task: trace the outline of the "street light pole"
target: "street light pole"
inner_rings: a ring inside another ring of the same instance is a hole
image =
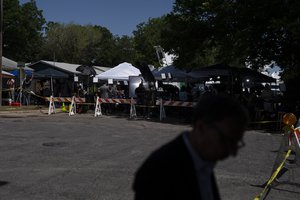
[[[2,78],[2,56],[3,52],[2,54],[3,41],[2,37],[3,33],[3,0],[0,0],[0,106],[2,106],[2,87],[3,83]]]

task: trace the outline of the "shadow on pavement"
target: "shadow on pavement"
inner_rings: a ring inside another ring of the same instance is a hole
[[[10,183],[6,181],[0,181],[0,187],[6,185]]]

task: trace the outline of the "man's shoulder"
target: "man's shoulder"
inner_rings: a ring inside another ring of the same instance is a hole
[[[141,166],[136,173],[134,182],[133,187],[138,197],[140,197],[136,199],[166,199],[165,197],[173,199],[184,199],[183,196],[189,196],[190,192],[190,188],[193,188],[193,184],[195,179],[193,164],[186,147],[183,138],[182,134],[164,145],[152,153]],[[141,198],[146,197],[148,198]]]
[[[144,88],[142,87],[138,87],[137,86],[136,91],[144,91]]]
[[[183,151],[184,149],[185,148],[182,134],[181,134],[178,136],[155,151],[154,151],[152,155],[157,156],[163,156],[161,157],[167,156],[178,155],[178,153]]]
[[[150,154],[150,156],[146,159],[141,168],[146,168],[144,169],[151,168],[159,168],[163,169],[165,167],[179,163],[183,162],[189,155],[183,140],[182,134],[181,134],[171,141],[167,143]]]

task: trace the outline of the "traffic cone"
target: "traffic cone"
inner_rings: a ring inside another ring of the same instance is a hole
[[[62,104],[61,111],[64,112],[68,112],[68,111],[65,106],[64,101]]]

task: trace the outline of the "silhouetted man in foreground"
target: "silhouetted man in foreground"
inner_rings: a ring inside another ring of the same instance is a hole
[[[138,170],[136,174],[133,186],[136,200],[211,200],[220,199],[213,170],[215,163],[219,160],[224,159],[231,155],[235,156],[239,148],[244,145],[242,138],[248,122],[248,114],[245,108],[236,100],[225,96],[209,95],[201,98],[194,110],[192,126],[192,130],[183,133],[173,140],[152,153]]]

